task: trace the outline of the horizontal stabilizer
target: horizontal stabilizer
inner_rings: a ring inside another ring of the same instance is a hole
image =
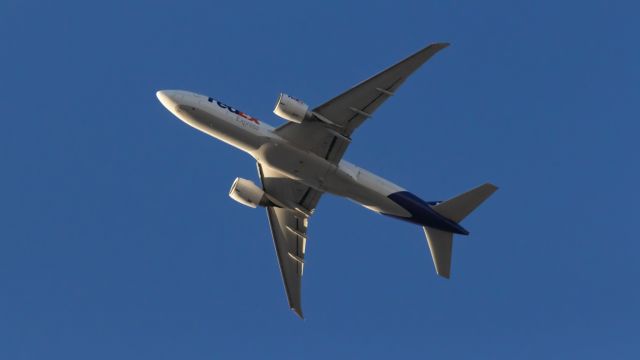
[[[436,212],[444,217],[457,223],[462,220],[497,190],[497,187],[490,183],[486,183],[451,199],[438,204],[432,207]],[[423,227],[427,240],[437,274],[448,279],[450,276],[452,251],[453,237],[453,233],[429,227]]]
[[[424,227],[423,228],[426,235],[428,244],[432,257],[437,274],[448,279],[450,276],[453,234],[452,233],[432,228]]]
[[[455,222],[459,222],[462,220],[497,190],[497,187],[490,183],[486,183],[462,194],[434,206],[434,210],[441,215]]]

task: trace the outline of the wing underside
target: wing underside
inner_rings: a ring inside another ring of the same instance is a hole
[[[306,121],[300,124],[288,123],[275,130],[277,133],[300,147],[310,151],[334,163],[339,162],[351,141],[351,136],[355,129],[373,114],[376,109],[395,93],[408,77],[412,74],[424,63],[439,51],[447,47],[448,43],[437,43],[428,46],[368,79],[358,84],[312,110],[318,120]]]
[[[264,191],[271,196],[283,203],[297,205],[296,209],[273,206],[266,207],[270,227],[288,301],[290,307],[298,316],[303,317],[301,302],[301,281],[304,270],[304,261],[306,248],[308,217],[317,204],[322,193],[284,176],[272,169],[258,164],[258,169]]]

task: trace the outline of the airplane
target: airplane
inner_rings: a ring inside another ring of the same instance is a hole
[[[352,140],[352,133],[372,115],[375,110],[394,94],[405,80],[436,53],[447,47],[449,43],[436,43],[430,45],[313,109],[297,98],[281,93],[272,112],[287,122],[275,128],[250,115],[211,97],[181,90],[160,90],[156,95],[163,106],[179,119],[196,129],[246,152],[256,160],[261,187],[248,179],[236,178],[228,195],[236,201],[251,208],[265,207],[289,306],[300,318],[304,318],[301,303],[301,283],[304,267],[308,222],[323,194],[328,193],[347,198],[375,212],[422,226],[437,274],[448,279],[450,275],[453,234],[468,235],[468,231],[460,225],[461,221],[498,189],[492,183],[486,183],[446,201],[425,201],[402,187],[342,159]]]

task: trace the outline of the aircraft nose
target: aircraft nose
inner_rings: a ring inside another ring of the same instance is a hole
[[[175,109],[178,104],[178,99],[179,95],[178,95],[177,91],[169,90],[162,90],[155,92],[158,99],[162,104],[166,108],[171,111],[175,110]]]

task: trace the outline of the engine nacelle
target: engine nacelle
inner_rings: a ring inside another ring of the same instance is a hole
[[[255,208],[258,206],[267,206],[269,202],[263,190],[249,180],[241,178],[237,178],[233,183],[229,193],[229,196],[236,201],[251,208]]]
[[[282,118],[288,121],[300,124],[306,119],[312,117],[312,115],[309,111],[309,106],[300,100],[283,93],[281,93],[279,98],[273,111],[277,115]]]

